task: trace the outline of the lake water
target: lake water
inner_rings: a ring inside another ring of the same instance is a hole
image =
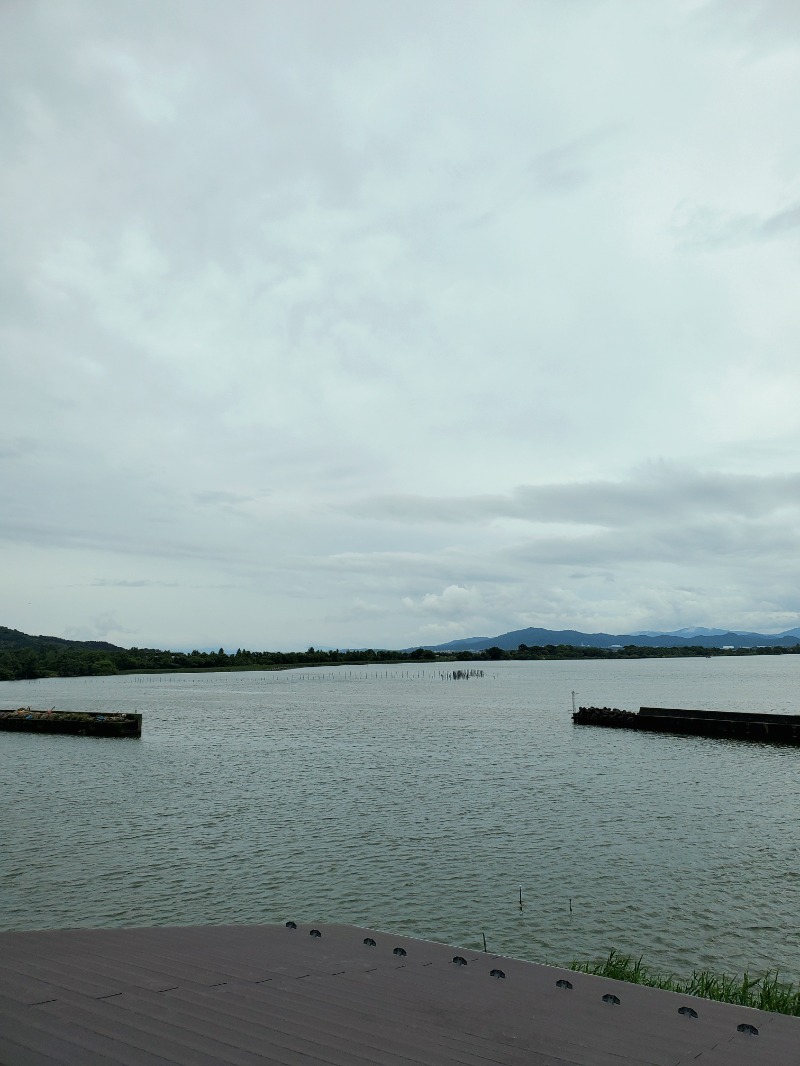
[[[797,713],[800,655],[779,657],[489,664],[483,679],[440,680],[441,667],[348,668],[270,673],[151,675],[0,683],[0,706],[142,712],[145,730],[141,741],[0,734],[3,825],[0,834],[0,928],[329,921],[348,922],[478,949],[485,934],[490,951],[558,964],[605,954],[611,947],[644,955],[649,963],[684,975],[698,965],[731,971],[779,967],[788,977],[800,978],[800,749],[572,726],[571,690],[579,703],[636,708],[643,704]]]

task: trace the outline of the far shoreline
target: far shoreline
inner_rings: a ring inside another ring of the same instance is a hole
[[[515,650],[494,646],[478,651],[455,650],[444,652],[421,647],[410,651],[377,650],[323,651],[310,648],[305,652],[256,652],[240,649],[235,653],[215,652],[173,652],[169,650],[86,646],[80,642],[53,645],[45,638],[29,638],[34,645],[0,650],[0,681],[17,681],[94,676],[127,676],[135,674],[169,675],[181,673],[203,674],[218,673],[275,672],[303,669],[318,671],[335,668],[447,666],[456,663],[492,664],[502,662],[549,661],[610,661],[688,658],[731,658],[800,655],[800,644],[735,648],[696,646],[645,646],[633,644],[614,649],[566,644],[537,646],[519,645]]]

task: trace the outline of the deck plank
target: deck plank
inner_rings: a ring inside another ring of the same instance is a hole
[[[0,932],[0,1061],[6,1066],[258,1066],[583,1066],[779,1066],[800,1063],[800,1020],[462,949],[341,925],[287,927],[274,925]],[[678,1014],[678,1007],[689,1002],[699,1014],[694,1020]],[[757,1036],[736,1031],[743,1022],[757,1027]],[[559,989],[558,979],[571,981],[572,990]],[[602,1001],[610,993],[619,997],[619,1005]],[[491,969],[502,969],[506,978],[491,977]],[[466,961],[465,967],[452,963],[456,954]]]

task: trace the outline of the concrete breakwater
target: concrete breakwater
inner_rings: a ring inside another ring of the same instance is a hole
[[[759,713],[714,711],[691,709],[641,707],[639,713],[615,708],[581,707],[572,716],[575,724],[714,737],[727,738],[795,745],[800,745],[800,716]]]
[[[142,730],[142,715],[134,713],[75,712],[50,710],[46,711],[36,710],[27,707],[0,711],[0,731],[63,734],[98,737],[140,738]]]

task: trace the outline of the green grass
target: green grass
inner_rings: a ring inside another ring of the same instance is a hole
[[[800,1016],[800,989],[790,982],[781,981],[777,969],[755,977],[748,974],[730,976],[705,970],[695,970],[689,978],[683,979],[656,971],[644,964],[641,957],[637,958],[612,950],[606,959],[598,963],[573,961],[570,968],[576,971],[658,988],[693,996],[751,1007],[777,1013]]]

